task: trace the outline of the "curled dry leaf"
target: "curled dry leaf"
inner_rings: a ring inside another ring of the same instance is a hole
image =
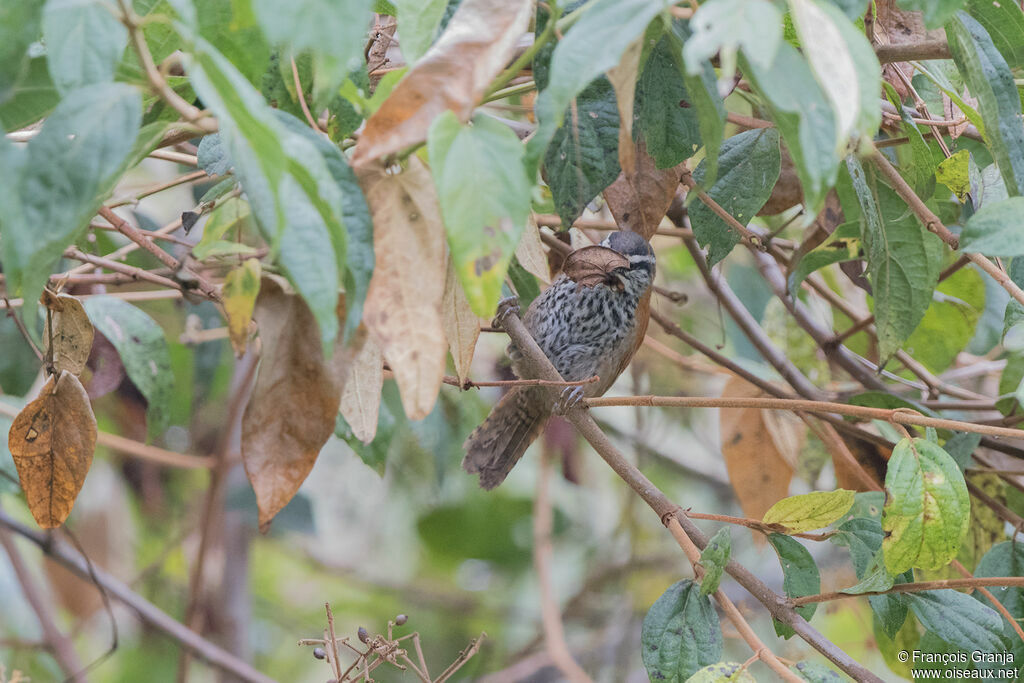
[[[539,230],[532,213],[515,252],[516,257],[525,270],[545,283],[550,283],[551,279],[548,257],[544,249]]]
[[[245,470],[256,494],[261,531],[266,531],[273,518],[292,498],[311,470],[321,449],[333,432],[339,405],[346,364],[345,354],[338,343],[330,359],[325,359],[315,318],[301,297],[287,294],[275,280],[264,277],[254,311],[262,346],[260,366],[253,392],[243,417],[241,450]]]
[[[605,73],[613,86],[615,92],[620,121],[618,151],[620,166],[625,174],[630,175],[636,172],[636,151],[634,146],[632,130],[635,89],[642,50],[644,42],[642,36],[628,46],[619,64]]]
[[[459,381],[463,384],[468,376],[476,345],[480,332],[480,320],[473,312],[456,274],[453,261],[449,257],[447,267],[442,308],[442,323]]]
[[[653,158],[648,154],[643,143],[627,141],[630,146],[635,147],[635,166],[632,173],[623,170],[618,177],[604,192],[605,199],[619,229],[635,231],[648,240],[654,235],[673,200],[681,177],[682,165],[664,169],[658,169]]]
[[[441,312],[445,278],[445,235],[430,172],[416,156],[410,158],[408,168],[396,174],[386,172],[379,164],[360,170],[360,180],[373,216],[375,267],[368,289],[363,318],[372,338],[380,348],[395,376],[405,412],[411,420],[424,419],[433,408],[444,375],[447,346],[443,329]]]
[[[29,403],[14,419],[8,437],[8,443],[31,513],[41,528],[53,528],[62,524],[69,515],[91,465],[97,437],[96,421],[85,389],[75,375],[65,371],[58,376],[51,376],[36,399]]]
[[[342,393],[340,404],[340,413],[356,437],[364,443],[370,443],[374,438],[377,430],[383,380],[383,358],[380,348],[369,336],[365,326],[361,324],[354,335],[352,347],[354,351]]]
[[[222,294],[223,305],[228,324],[229,338],[236,355],[241,356],[246,348],[252,317],[260,287],[261,265],[258,259],[252,258],[231,270],[225,277]]]
[[[533,6],[529,0],[463,0],[439,39],[399,83],[377,111],[368,119],[352,160],[354,166],[361,167],[375,160],[426,140],[430,125],[439,114],[450,109],[465,123],[491,82],[510,61],[519,38],[527,29]]]
[[[602,246],[594,245],[578,249],[568,255],[563,264],[563,271],[567,277],[582,286],[593,287],[602,283],[612,285],[621,284],[612,272],[617,268],[629,268],[629,262],[625,257],[613,250]]]
[[[761,519],[766,511],[775,503],[788,495],[789,487],[794,472],[791,462],[793,458],[780,452],[772,433],[763,417],[763,411],[755,408],[739,409],[721,409],[719,419],[722,450],[730,480],[745,517]],[[721,395],[736,397],[754,397],[764,395],[758,388],[737,377],[728,380]]]
[[[896,45],[918,43],[934,40],[946,40],[943,29],[927,30],[921,11],[900,9],[897,0],[876,0],[871,11],[865,15],[866,33],[881,45]],[[882,75],[883,79],[895,88],[901,99],[909,95],[906,83],[914,76],[914,67],[906,62],[883,64]]]
[[[48,309],[43,338],[48,343],[52,342],[52,348],[48,350],[55,370],[58,374],[63,371],[79,376],[84,369],[93,345],[94,329],[80,301],[74,297],[66,294],[54,294],[45,289],[41,301]],[[52,335],[49,327],[52,321]]]

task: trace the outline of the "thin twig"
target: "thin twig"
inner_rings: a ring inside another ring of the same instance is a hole
[[[879,591],[869,591],[855,594],[837,591],[806,596],[791,599],[792,604],[796,606],[858,597],[896,593],[920,592],[934,590],[949,589],[977,588],[986,586],[1001,587],[1024,587],[1024,577],[975,577],[973,578],[940,580],[919,582],[894,584],[890,589]]]

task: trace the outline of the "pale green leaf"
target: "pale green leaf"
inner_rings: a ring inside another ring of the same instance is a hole
[[[435,39],[447,5],[447,0],[395,0],[398,24],[401,37],[401,51],[409,65],[415,64],[426,52]]]
[[[782,524],[792,533],[808,531],[825,527],[841,518],[853,506],[855,492],[843,489],[833,491],[812,493],[788,497],[777,502],[764,514],[763,521],[769,524]]]
[[[1024,255],[1024,197],[1016,196],[994,203],[985,204],[973,215],[968,219],[961,234],[961,251],[980,253],[993,257],[1012,257]]]
[[[86,85],[105,83],[113,80],[115,69],[128,43],[128,31],[108,5],[100,0],[46,0],[42,18],[43,37],[47,47],[47,58],[50,74],[58,90],[64,95],[75,89]]]

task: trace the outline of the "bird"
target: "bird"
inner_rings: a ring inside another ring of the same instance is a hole
[[[608,234],[600,244],[622,256],[617,262],[622,265],[609,271],[607,277],[592,286],[581,285],[563,272],[531,304],[523,317],[524,325],[565,381],[581,381],[597,375],[599,381],[567,388],[558,401],[553,401],[550,390],[540,386],[515,386],[503,396],[480,426],[471,433],[464,443],[463,470],[478,475],[481,488],[492,489],[501,484],[532,442],[537,438],[552,414],[564,412],[583,398],[603,395],[625,369],[642,342],[648,325],[651,290],[656,266],[654,251],[641,235],[630,231],[616,231]],[[516,376],[522,376],[522,355],[513,343],[507,349]]]

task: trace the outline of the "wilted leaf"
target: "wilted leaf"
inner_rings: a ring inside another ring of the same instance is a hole
[[[148,433],[151,438],[163,433],[168,423],[173,384],[170,356],[163,330],[152,318],[140,309],[120,299],[105,296],[88,298],[84,305],[95,328],[116,348],[127,373],[132,382],[145,398],[147,403],[146,417]]]
[[[773,504],[787,495],[794,470],[788,458],[779,451],[766,427],[760,409],[749,408],[745,409],[721,409],[719,417],[722,451],[730,480],[744,515],[750,518],[760,519]],[[761,391],[740,378],[729,379],[723,390],[723,396],[761,396]]]
[[[454,270],[454,263],[449,258],[445,282],[444,295],[442,305],[442,323],[459,381],[463,384],[468,376],[475,349],[477,339],[480,333],[480,321],[471,308]]]
[[[702,667],[718,661],[721,656],[723,644],[718,616],[706,595],[702,595],[697,584],[688,579],[672,585],[651,607],[644,619],[641,636],[643,662],[651,679],[671,683],[682,683]]]
[[[259,373],[248,405],[243,416],[241,453],[246,472],[256,494],[260,529],[265,532],[274,517],[292,498],[312,468],[321,448],[333,432],[344,379],[345,358],[342,351],[336,347],[330,360],[325,360],[316,321],[303,299],[285,292],[277,281],[266,277],[262,283],[254,314],[259,330],[262,347]]]
[[[766,512],[763,518],[764,523],[784,525],[790,532],[802,532],[825,527],[839,519],[848,512],[854,502],[855,491],[839,489],[834,491],[812,493],[790,497],[779,501]]]
[[[224,308],[228,323],[229,337],[236,354],[240,356],[244,353],[249,335],[249,328],[260,287],[261,265],[258,259],[246,259],[243,264],[232,269],[225,277],[222,294]]]
[[[383,357],[380,349],[367,333],[365,327],[359,327],[356,333],[356,339],[362,339],[361,344],[357,341],[353,346],[354,352],[349,367],[340,402],[340,412],[356,438],[365,444],[372,442],[377,432],[383,382]]]
[[[622,285],[612,272],[617,268],[629,268],[629,261],[619,253],[607,247],[593,245],[578,249],[569,254],[563,263],[562,270],[569,279],[584,287],[593,287],[599,284],[607,284],[611,286]]]
[[[94,329],[81,302],[74,297],[66,294],[52,294],[44,289],[43,302],[49,311],[44,329],[44,342],[53,344],[50,352],[53,365],[57,372],[66,371],[76,376],[81,374],[84,369],[92,348],[94,333]],[[49,329],[52,321],[52,335]]]
[[[429,171],[416,156],[409,158],[408,168],[399,173],[388,173],[380,165],[363,169],[360,177],[373,215],[376,267],[370,282],[364,313],[364,322],[395,375],[407,416],[414,420],[421,420],[432,411],[444,374],[446,345],[441,314],[445,276],[445,246],[444,231]]]
[[[27,405],[13,421],[8,437],[8,445],[15,462],[21,486],[25,493],[30,511],[41,528],[53,528],[62,524],[69,515],[91,465],[97,436],[96,422],[88,397],[78,378],[64,371],[57,377],[51,377],[43,387],[38,397]]]
[[[970,192],[969,165],[970,152],[965,149],[957,152],[937,165],[935,172],[936,181],[943,183],[954,193],[961,202],[966,201],[966,196]]]
[[[647,240],[651,239],[674,198],[681,174],[681,168],[677,166],[660,170],[642,142],[633,143],[632,140],[624,142],[634,148],[634,172],[621,171],[619,177],[603,192],[608,206],[620,230],[631,230],[640,234]]]
[[[883,543],[886,566],[893,575],[915,567],[932,570],[941,568],[956,557],[970,521],[970,500],[963,476],[955,462],[941,447],[924,439],[903,439],[897,444],[889,461],[885,484],[887,495],[882,520],[883,528],[888,534]]]
[[[438,115],[451,109],[461,121],[466,121],[491,81],[508,64],[518,39],[526,30],[532,10],[532,3],[524,0],[463,0],[442,35],[424,56],[406,75],[379,109],[368,119],[352,160],[354,166],[361,167],[379,158],[426,140],[430,125]]]

